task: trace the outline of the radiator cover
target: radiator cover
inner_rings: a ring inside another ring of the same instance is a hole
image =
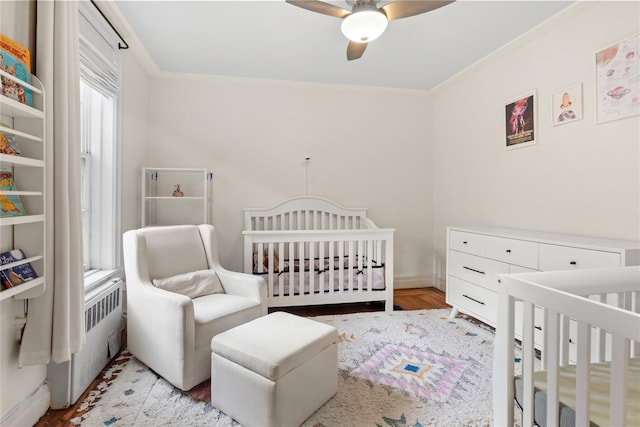
[[[121,347],[121,338],[123,286],[123,280],[117,279],[101,287],[90,296],[85,303],[84,314],[86,337],[86,342],[81,351],[72,355],[71,361],[58,364],[53,362],[48,365],[47,376],[51,391],[51,408],[56,409],[69,407],[74,404]]]

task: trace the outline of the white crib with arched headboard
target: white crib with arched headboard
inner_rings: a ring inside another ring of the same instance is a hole
[[[380,229],[366,215],[366,209],[347,208],[324,198],[313,196],[302,196],[286,200],[268,208],[244,208],[244,272],[263,275],[268,285],[268,307],[277,307],[379,301],[385,301],[385,311],[393,311],[393,229]]]

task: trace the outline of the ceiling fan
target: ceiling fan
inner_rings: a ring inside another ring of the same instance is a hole
[[[431,11],[456,1],[408,0],[399,0],[388,2],[379,8],[378,3],[385,3],[385,0],[344,0],[353,9],[349,10],[318,0],[286,0],[287,3],[315,12],[343,19],[341,26],[342,33],[349,39],[347,50],[347,59],[351,61],[359,58],[363,55],[368,43],[376,39],[385,31],[388,21],[413,16]]]

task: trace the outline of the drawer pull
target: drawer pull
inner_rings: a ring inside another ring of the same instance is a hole
[[[484,272],[476,269],[470,268],[472,267],[463,266],[464,269],[477,273],[484,275],[487,274]]]
[[[534,326],[534,328],[540,331],[542,331],[542,327],[540,326]]]
[[[507,253],[511,253],[511,250],[509,249],[506,250]]]
[[[468,242],[466,241],[461,242],[466,245]]]
[[[463,298],[464,297],[473,301],[479,304],[484,305],[486,304],[483,302],[468,296],[469,295],[463,294]]]
[[[570,265],[577,265],[577,262],[576,261],[572,261],[571,260]]]

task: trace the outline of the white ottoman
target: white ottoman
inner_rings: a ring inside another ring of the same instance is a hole
[[[286,427],[299,425],[337,392],[337,331],[334,327],[312,320],[283,312],[275,312],[214,336],[211,343],[212,351],[211,397],[212,405],[245,426],[279,426]]]

